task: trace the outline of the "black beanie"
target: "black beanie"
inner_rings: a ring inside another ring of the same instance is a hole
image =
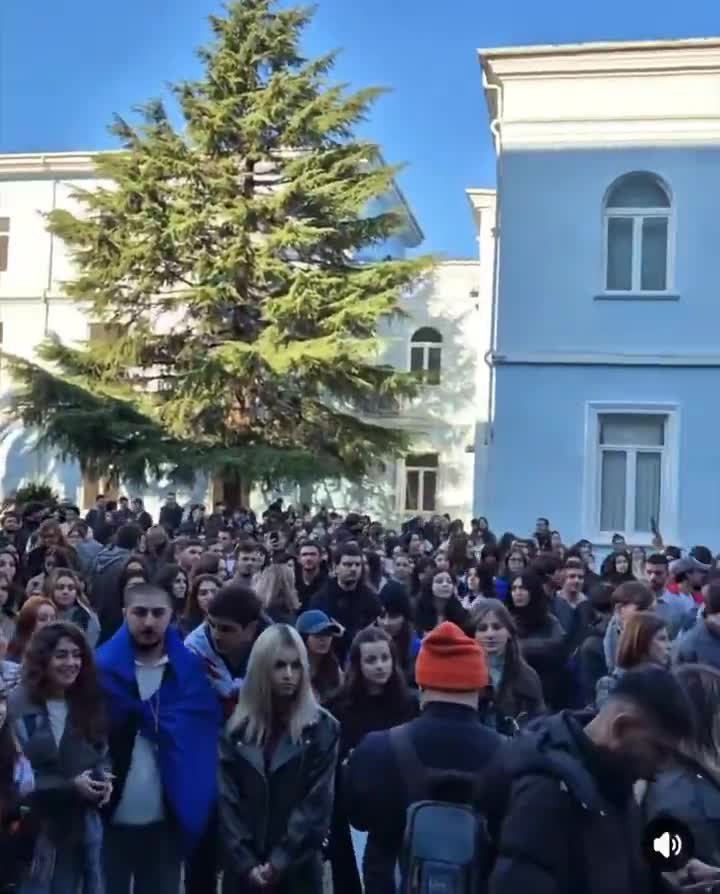
[[[389,580],[384,586],[380,592],[379,597],[382,604],[387,613],[394,616],[399,615],[410,621],[412,615],[412,610],[408,594],[404,585],[396,581]]]

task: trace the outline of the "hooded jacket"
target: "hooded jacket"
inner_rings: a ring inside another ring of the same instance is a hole
[[[489,827],[497,846],[497,857],[488,883],[488,894],[515,894],[520,891],[549,894],[654,894],[665,889],[646,864],[641,851],[642,819],[633,795],[633,779],[623,771],[622,763],[595,746],[582,729],[593,715],[563,712],[532,724],[532,734],[509,745],[501,758],[502,771],[492,775],[494,786],[502,778],[503,796],[485,794]]]
[[[124,566],[124,561],[128,559],[131,554],[130,550],[112,545],[104,548],[97,554],[92,564],[91,573],[91,581],[90,600],[93,607],[98,613],[102,614],[103,604],[106,597],[113,598],[116,592],[118,582]]]

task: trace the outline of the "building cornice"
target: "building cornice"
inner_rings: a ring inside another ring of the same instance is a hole
[[[497,195],[496,189],[492,188],[468,188],[465,193],[471,208],[474,222],[478,236],[481,234],[484,223],[484,216],[488,214],[492,215],[493,221],[496,213]]]
[[[0,154],[0,176],[30,174],[59,174],[66,175],[71,173],[86,174],[96,174],[96,159],[104,155],[115,154],[111,152],[99,152],[27,153]]]
[[[478,268],[482,266],[481,261],[477,259],[470,258],[466,259],[458,258],[452,258],[439,261],[435,268],[436,270],[448,267],[469,267]]]
[[[482,66],[489,77],[575,75],[583,76],[593,72],[602,73],[676,71],[704,69],[717,70],[720,66],[720,36],[675,41],[607,42],[491,48],[478,50]]]
[[[635,353],[569,352],[506,352],[496,351],[487,358],[493,366],[524,365],[557,366],[634,366],[657,367],[720,367],[720,354],[681,354],[673,355],[665,354],[659,355]]]
[[[48,153],[14,153],[0,154],[0,178],[27,175],[94,175],[96,171],[96,159],[107,155],[116,154],[122,150],[87,151]],[[415,247],[421,244],[424,239],[424,234],[403,192],[397,183],[393,181],[392,194],[395,201],[402,209],[407,221],[407,240],[409,247]],[[381,163],[386,164],[381,156]]]
[[[499,151],[504,149],[580,147],[630,145],[720,145],[720,37],[706,39],[633,43],[606,43],[488,49],[479,51],[488,108]]]

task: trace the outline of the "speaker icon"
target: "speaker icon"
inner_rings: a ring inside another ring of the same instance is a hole
[[[683,846],[682,837],[678,834],[671,834],[667,831],[653,839],[653,848],[654,852],[660,853],[665,859],[669,859],[671,856],[676,857],[681,853]]]
[[[662,872],[672,871],[683,868],[693,855],[694,843],[689,830],[683,823],[670,816],[659,816],[645,827],[643,838],[643,848],[647,861]]]

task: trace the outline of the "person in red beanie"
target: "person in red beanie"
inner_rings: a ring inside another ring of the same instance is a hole
[[[478,774],[489,765],[502,741],[498,734],[482,725],[479,718],[478,705],[481,693],[489,684],[489,675],[484,653],[479,644],[451,622],[444,622],[425,637],[416,662],[416,682],[420,689],[421,716],[391,731],[374,732],[367,735],[352,753],[346,767],[344,783],[345,802],[351,825],[369,833],[363,868],[365,890],[378,894],[395,894],[395,867],[402,848],[406,811],[411,803],[397,749],[397,739],[401,736],[403,749],[411,748],[424,767],[431,771]],[[426,797],[433,799],[435,793],[428,790]]]

